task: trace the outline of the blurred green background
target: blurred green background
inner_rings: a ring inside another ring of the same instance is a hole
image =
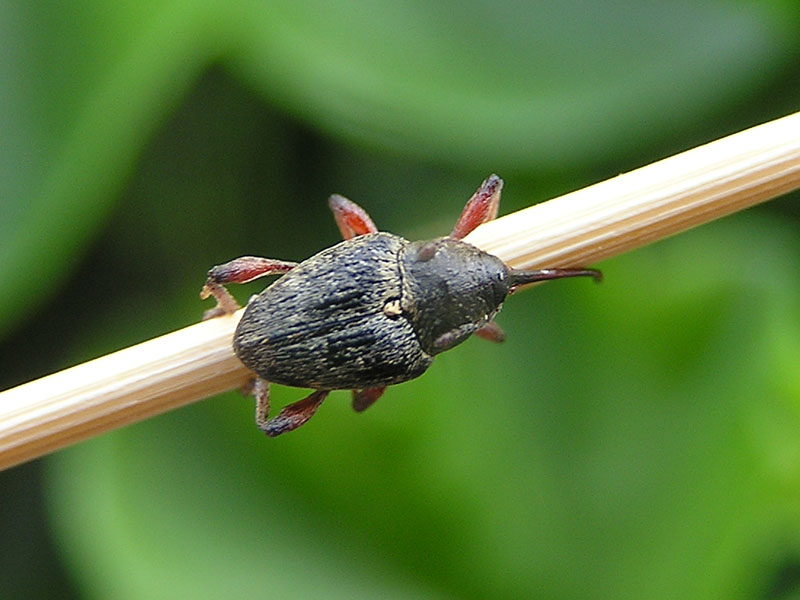
[[[512,298],[498,319],[510,336],[502,347],[475,339],[440,357],[424,377],[392,389],[363,416],[352,413],[346,392],[334,392],[308,426],[274,441],[253,426],[252,403],[234,391],[0,473],[0,598],[800,598],[800,212],[795,194],[601,264],[607,278],[600,287],[585,281],[557,282]],[[800,108],[800,13],[796,2],[483,2],[85,1],[1,2],[0,8],[0,389],[196,322],[206,307],[197,294],[209,266],[246,253],[298,261],[339,240],[324,199],[337,191],[363,204],[380,227],[412,239],[449,232],[467,197],[493,171],[506,179],[504,214]],[[299,399],[308,391],[273,386],[274,407]],[[233,290],[244,301],[261,283]]]

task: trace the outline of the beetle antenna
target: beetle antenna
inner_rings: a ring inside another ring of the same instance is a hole
[[[524,270],[509,268],[509,275],[510,287],[515,288],[519,286],[531,283],[561,278],[586,276],[591,277],[599,283],[602,279],[602,274],[600,270],[590,269],[556,268],[533,270]]]

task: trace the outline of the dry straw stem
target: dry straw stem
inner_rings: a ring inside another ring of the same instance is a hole
[[[517,267],[565,267],[591,264],[775,197],[800,187],[800,112],[711,143],[614,178],[487,223],[468,236],[467,240]],[[8,467],[114,428],[158,414],[244,384],[249,374],[232,353],[230,341],[240,313],[200,323],[0,393],[0,468]]]

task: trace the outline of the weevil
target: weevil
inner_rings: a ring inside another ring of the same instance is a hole
[[[286,274],[250,300],[234,333],[233,348],[237,358],[255,374],[249,389],[256,399],[256,425],[270,437],[296,429],[312,417],[331,390],[352,390],[353,408],[360,413],[381,397],[387,386],[414,379],[427,370],[436,355],[463,342],[473,334],[500,343],[506,335],[493,319],[507,296],[522,284],[567,277],[588,276],[600,281],[601,272],[591,269],[556,268],[524,271],[509,267],[500,259],[462,240],[471,230],[497,216],[503,181],[496,175],[489,176],[468,201],[450,235],[426,241],[413,242],[389,233],[379,232],[369,215],[358,205],[339,195],[330,196],[329,204],[344,241],[298,263],[252,256],[241,257],[212,268],[200,295],[203,299],[213,296],[218,303],[203,318],[234,312],[240,307],[224,286],[229,283],[246,283],[262,276]],[[315,389],[311,395],[282,409],[278,415],[269,419],[269,383]]]

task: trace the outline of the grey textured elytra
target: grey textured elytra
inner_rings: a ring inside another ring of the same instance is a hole
[[[214,295],[218,306],[205,314],[209,317],[235,310],[239,306],[222,285],[285,272],[284,276],[251,299],[237,327],[232,344],[237,357],[258,376],[252,388],[257,403],[256,420],[259,428],[272,437],[299,427],[314,414],[330,390],[353,389],[353,407],[360,412],[378,399],[386,387],[418,377],[431,365],[434,356],[457,345],[474,333],[493,341],[504,340],[504,333],[492,320],[509,293],[522,283],[585,275],[599,280],[600,272],[588,269],[546,269],[526,272],[510,268],[498,258],[460,240],[474,228],[496,216],[503,181],[492,174],[469,200],[450,236],[414,243],[392,234],[379,232],[363,208],[340,196],[331,196],[329,203],[345,241],[324,250],[299,264],[256,257],[242,257],[211,269],[201,296]],[[269,382],[315,389],[312,395],[283,409],[277,417],[269,418]]]
[[[432,362],[432,356],[422,349],[410,314],[388,315],[383,311],[386,305],[402,298],[401,273],[399,255],[408,242],[389,233],[375,233],[354,238],[327,249],[308,259],[252,299],[247,307],[234,335],[234,352],[245,365],[267,381],[294,386],[318,389],[357,389],[399,383],[421,375]]]

